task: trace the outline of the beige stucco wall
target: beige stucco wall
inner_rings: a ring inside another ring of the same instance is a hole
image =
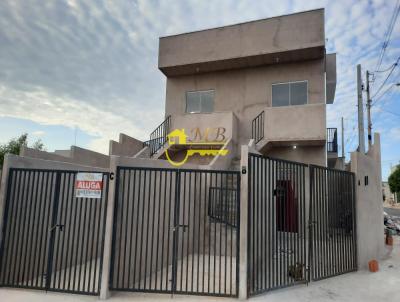
[[[381,177],[381,153],[380,138],[379,134],[375,133],[374,138],[374,143],[366,155],[359,152],[355,152],[351,153],[351,171],[356,174],[356,209],[358,265],[359,269],[368,269],[368,261],[375,259],[380,259],[384,253],[384,235],[383,212]],[[365,177],[368,176],[368,184],[365,184]]]
[[[238,119],[237,126],[237,141],[239,145],[246,144],[251,137],[251,122],[260,112],[271,105],[272,84],[283,82],[308,80],[308,100],[309,104],[325,104],[324,59],[314,60],[287,64],[271,65],[260,67],[207,73],[203,74],[167,78],[166,103],[166,115],[180,115],[189,116],[190,120],[195,114],[190,115],[185,113],[186,99],[185,101],[187,91],[215,89],[214,112],[220,112],[232,111]],[[305,119],[324,121],[325,124],[325,112],[320,116],[316,116],[315,112]],[[208,124],[194,119],[193,127],[203,127]],[[301,128],[304,126],[299,122],[296,126],[296,120],[289,120],[293,128]],[[321,131],[325,132],[325,125],[323,125]],[[294,108],[285,107],[285,109],[293,110]],[[179,127],[176,123],[174,126]]]
[[[310,164],[313,164],[322,166],[326,166],[326,154],[325,145],[323,146],[299,146],[295,149],[292,147],[272,147],[268,149],[265,153],[265,155],[275,158],[288,160]]]

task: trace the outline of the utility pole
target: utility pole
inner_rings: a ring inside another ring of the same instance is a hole
[[[365,142],[364,129],[363,110],[362,89],[361,67],[359,63],[357,66],[357,85],[358,105],[358,121],[359,141],[359,152],[365,154]]]
[[[342,155],[343,159],[345,157],[345,153],[344,138],[344,119],[342,116],[341,121],[341,143]]]
[[[371,147],[372,143],[372,130],[371,111],[371,102],[370,95],[369,76],[372,74],[370,74],[367,69],[366,74],[366,83],[367,101],[367,109],[368,127],[368,151]]]

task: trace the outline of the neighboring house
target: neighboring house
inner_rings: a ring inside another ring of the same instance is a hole
[[[389,185],[387,181],[383,181],[382,184],[382,193],[383,201],[387,203],[392,204],[394,203],[395,198],[394,194],[390,191],[390,189]]]
[[[255,148],[263,155],[332,167],[337,166],[337,132],[335,128],[326,129],[326,106],[334,101],[336,82],[336,54],[326,54],[325,44],[324,9],[315,10],[228,26],[159,38],[159,69],[167,76],[165,109],[168,120],[169,131],[176,129],[184,129],[190,143],[200,139],[204,136],[231,142],[230,149],[236,159],[240,159],[240,145],[248,144],[251,138],[256,142]],[[155,157],[160,158],[165,150],[159,144],[160,135],[165,143],[165,129],[158,129],[159,136],[152,136],[152,140],[157,142]]]

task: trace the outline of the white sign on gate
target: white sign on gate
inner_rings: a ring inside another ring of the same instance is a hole
[[[88,173],[78,172],[77,175],[75,185],[75,196],[78,198],[93,198],[100,199],[101,197],[103,185],[103,173]]]

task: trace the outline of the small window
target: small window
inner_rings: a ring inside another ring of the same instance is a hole
[[[307,81],[303,81],[299,82],[294,82],[278,84],[272,84],[272,106],[274,107],[294,105],[303,105],[308,103],[308,85]]]
[[[186,95],[186,113],[206,113],[213,112],[214,108],[214,92],[213,90],[210,90],[206,91],[201,91],[187,92]]]

